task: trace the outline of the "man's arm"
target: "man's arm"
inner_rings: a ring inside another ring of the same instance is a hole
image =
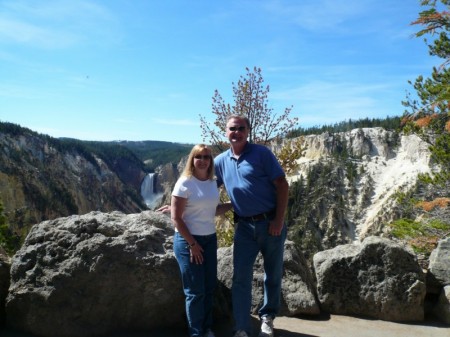
[[[273,182],[275,186],[276,190],[276,214],[274,219],[270,223],[269,230],[269,234],[276,236],[280,235],[283,228],[286,210],[288,202],[289,192],[289,185],[287,181],[285,176],[281,176],[276,179]]]

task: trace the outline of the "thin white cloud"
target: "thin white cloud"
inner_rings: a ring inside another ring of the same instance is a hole
[[[288,90],[281,92],[276,92],[271,95],[272,98],[294,104],[294,108],[300,120],[301,125],[310,125],[328,124],[350,119],[358,119],[373,116],[391,116],[402,114],[400,100],[398,100],[399,111],[387,111],[384,102],[397,99],[393,97],[388,97],[392,91],[390,83],[377,83],[365,84],[354,82],[337,82],[313,81],[313,82]]]
[[[25,22],[0,18],[0,41],[13,42],[23,44],[32,45],[36,47],[53,48],[63,48],[75,44],[79,38],[70,32],[66,32],[48,29],[32,24]]]
[[[352,98],[356,95],[366,94],[370,93],[386,91],[389,89],[389,84],[377,83],[373,83],[365,85],[359,82],[332,82],[315,80],[304,85],[282,92],[275,92],[271,97],[278,99],[287,99],[290,97],[296,100],[300,98],[303,100],[312,101],[323,100],[327,98],[332,99],[340,97],[347,98]]]
[[[52,93],[44,90],[39,90],[39,91],[35,88],[31,86],[26,86],[17,84],[13,84],[9,83],[5,84],[1,83],[0,86],[0,97],[11,99],[40,100],[44,98],[48,99],[52,98]]]
[[[362,0],[357,2],[353,1],[351,5],[343,5],[342,2],[331,0],[324,0],[302,1],[295,2],[282,0],[267,1],[264,6],[266,10],[272,17],[276,17],[281,20],[293,23],[307,30],[322,31],[329,31],[331,28],[336,29],[348,20],[359,16],[363,13],[367,12],[370,2]]]
[[[116,34],[110,31],[112,26],[115,31],[116,23],[114,17],[106,8],[86,1],[56,1],[32,2],[16,0],[3,2],[0,6],[2,10],[0,16],[0,43],[14,43],[41,48],[64,48],[76,45],[91,38],[99,42],[109,41],[115,39]]]
[[[156,123],[165,125],[169,125],[188,126],[197,126],[199,125],[199,121],[195,121],[186,119],[167,119],[153,118],[152,120]]]
[[[114,119],[114,122],[120,124],[134,124],[135,122],[134,120],[121,118],[118,118]]]
[[[89,1],[59,1],[55,0],[34,2],[19,0],[15,0],[13,1],[4,1],[2,5],[3,9],[3,15],[8,15],[15,16],[29,20],[37,20],[50,23],[53,22],[59,22],[67,24],[77,23],[79,25],[85,24],[90,21],[97,20],[101,22],[109,21],[113,21],[114,17],[109,10],[104,7]]]

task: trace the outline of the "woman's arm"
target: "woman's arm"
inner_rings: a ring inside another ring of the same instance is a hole
[[[184,221],[182,217],[187,203],[187,199],[176,196],[172,196],[171,203],[171,219],[178,231],[183,237],[187,242],[189,246],[191,255],[191,261],[199,264],[203,263],[203,256],[202,254],[203,250],[201,246],[197,243],[195,239],[191,234]]]

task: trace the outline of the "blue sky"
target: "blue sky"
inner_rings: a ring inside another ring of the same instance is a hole
[[[11,122],[54,137],[71,137],[84,140],[157,140],[187,143],[202,142],[199,115],[212,119],[211,107],[214,90],[218,89],[226,101],[232,103],[232,84],[246,73],[245,68],[261,67],[265,83],[270,86],[269,103],[276,113],[282,113],[286,107],[293,105],[292,116],[299,118],[299,126],[308,127],[367,117],[376,118],[401,115],[404,110],[401,102],[412,89],[408,82],[421,74],[427,76],[438,61],[431,58],[423,39],[411,37],[420,27],[410,25],[423,9],[419,0],[158,0],[57,0],[0,0],[0,121]]]

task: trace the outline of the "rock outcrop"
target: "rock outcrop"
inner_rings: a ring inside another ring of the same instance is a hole
[[[299,168],[297,172],[289,178],[291,183],[297,181],[302,177],[307,180],[311,171],[316,165],[331,162],[331,166],[336,169],[329,172],[331,183],[328,190],[329,195],[336,195],[321,210],[311,209],[315,212],[309,221],[316,221],[322,232],[327,232],[324,228],[331,227],[330,233],[342,232],[343,239],[338,242],[326,236],[321,240],[339,244],[346,239],[348,244],[355,240],[362,240],[367,236],[378,235],[382,232],[384,223],[388,222],[397,216],[395,212],[395,201],[392,196],[401,191],[406,192],[417,182],[418,174],[430,172],[430,152],[427,144],[416,135],[410,135],[400,134],[394,131],[387,131],[382,128],[361,128],[346,132],[332,134],[327,132],[319,135],[312,135],[304,137],[306,149],[304,156],[298,159]],[[324,247],[332,249],[332,244]],[[347,158],[347,164],[342,157]],[[342,214],[338,211],[343,209]],[[338,186],[336,182],[341,182]]]
[[[325,312],[346,315],[360,315],[377,319],[393,321],[422,321],[424,317],[424,301],[426,293],[425,277],[415,255],[405,248],[389,240],[376,237],[368,237],[362,243],[358,243],[339,246],[332,249],[320,252],[314,255],[314,267],[317,280],[317,292],[321,307]]]
[[[26,239],[22,248],[14,255],[11,265],[11,284],[6,301],[7,325],[18,330],[41,336],[56,337],[100,336],[114,331],[148,330],[163,326],[185,325],[184,301],[178,267],[173,252],[172,242],[173,230],[169,217],[152,211],[146,211],[139,214],[126,215],[120,212],[104,213],[97,212],[46,221],[34,226]],[[291,242],[287,242],[284,260],[284,267],[282,315],[291,316],[299,314],[315,315],[320,313],[312,274],[304,259]],[[231,315],[232,247],[219,249],[219,279],[216,300],[215,315]],[[254,290],[254,311],[262,302],[262,261],[259,257],[255,267]]]
[[[119,331],[149,331],[161,327],[185,326],[184,301],[178,266],[173,253],[173,227],[168,216],[151,211],[126,215],[120,212],[104,213],[97,212],[46,221],[34,226],[22,246],[9,263],[7,258],[0,260],[0,290],[11,281],[6,299],[6,322],[9,327],[38,336],[47,337],[86,337],[107,335]],[[414,255],[407,249],[389,240],[370,236],[362,243],[346,245],[318,253],[314,257],[314,271],[309,268],[305,259],[292,242],[286,241],[284,260],[281,315],[288,316],[330,313],[360,316],[393,321],[420,321],[424,319],[425,277]],[[215,310],[216,317],[231,317],[232,247],[218,250],[218,285]],[[263,301],[262,293],[263,275],[262,260],[259,256],[254,268],[253,291],[253,314]],[[445,286],[436,307],[443,321],[447,322],[449,307],[449,286]],[[441,265],[439,260],[449,252],[443,243],[433,259],[437,265]],[[6,294],[0,294],[0,302],[5,300]]]
[[[437,303],[432,312],[442,321],[450,325],[450,237],[449,237],[439,241],[436,249],[431,253],[429,267],[427,275],[427,288],[430,293],[435,293],[439,294]]]
[[[450,237],[448,237],[439,241],[437,246],[435,250],[431,253],[430,258],[429,266],[428,275],[430,279],[429,282],[437,286],[438,290],[445,286],[450,285]]]
[[[402,217],[402,211],[396,196],[414,191],[417,185],[419,174],[430,172],[431,168],[429,145],[415,134],[406,135],[380,128],[363,128],[345,132],[332,134],[327,132],[320,135],[304,136],[306,150],[305,155],[298,159],[298,171],[289,178],[292,203],[288,215],[291,229],[289,238],[298,244],[302,245],[308,258],[316,252],[337,246],[363,240],[367,236],[384,236],[388,231],[387,224]]]
[[[174,186],[184,166],[180,165],[176,166],[170,163],[165,165],[157,167],[155,171],[156,177],[156,193],[161,193],[162,197],[160,203],[162,205],[170,204],[171,200],[171,194]],[[184,165],[186,158],[184,158],[181,161]]]
[[[94,212],[84,215],[45,221],[33,227],[23,246],[12,259],[11,272],[11,284],[6,302],[7,324],[14,328],[40,336],[57,337],[78,337],[95,336],[122,330],[151,329],[158,326],[184,324],[184,303],[178,267],[172,251],[172,240],[173,228],[166,216],[148,211],[138,214],[126,215],[120,212],[106,213]]]
[[[39,134],[28,129],[8,124],[0,123],[0,185],[1,197],[7,222],[26,232],[29,227],[42,221],[75,214],[84,214],[91,211],[109,212],[118,210],[127,213],[136,213],[146,208],[139,193],[142,180],[145,175],[142,162],[130,151],[118,145],[107,145],[99,151],[100,143],[95,146],[75,140],[66,139],[62,140]]]

